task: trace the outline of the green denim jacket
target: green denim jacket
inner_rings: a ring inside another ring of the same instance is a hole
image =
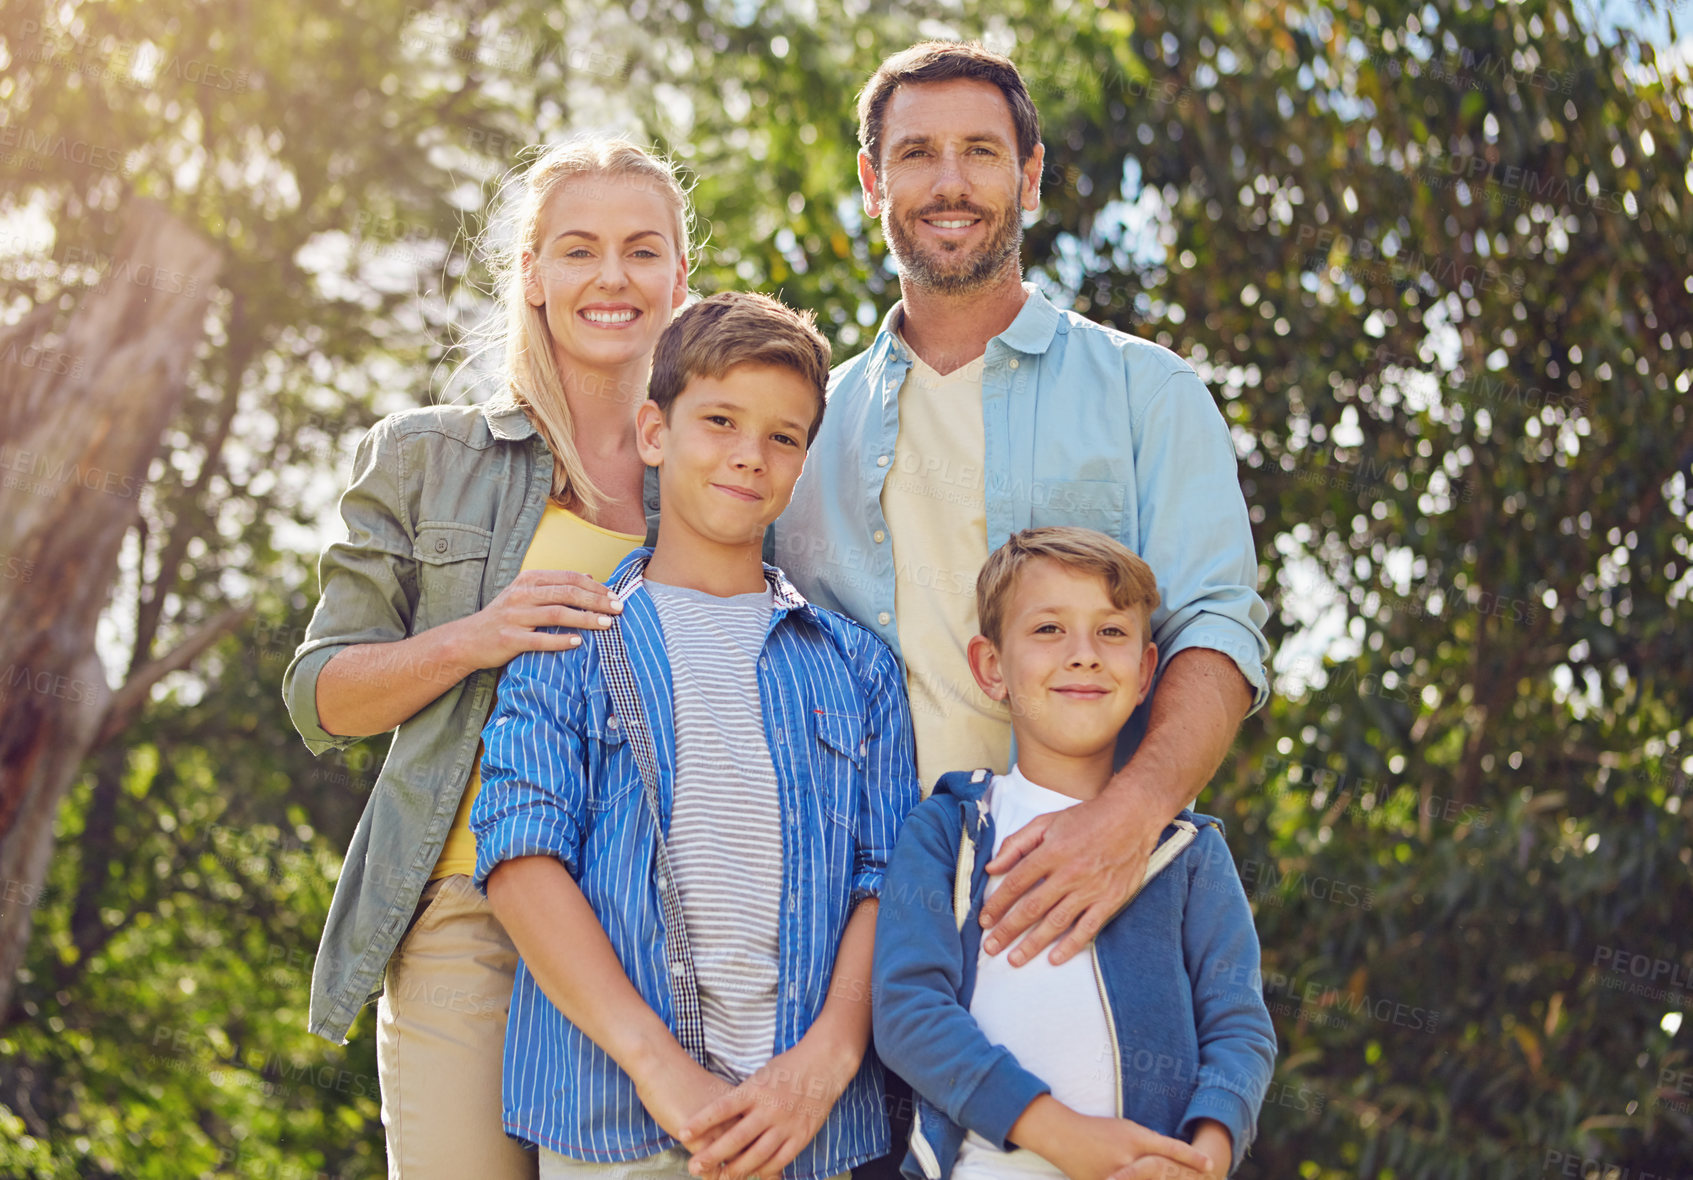
[[[314,755],[346,747],[360,739],[327,734],[315,709],[317,675],[336,653],[355,644],[394,642],[476,612],[515,580],[547,504],[553,469],[552,453],[522,410],[512,406],[429,406],[394,414],[378,422],[356,448],[352,481],[340,503],[349,538],[326,547],[320,563],[321,598],[283,680],[283,695],[294,724]],[[354,833],[335,889],[312,976],[308,1027],[317,1035],[341,1042],[362,1006],[380,994],[387,962],[405,933],[436,862],[472,769],[481,731],[491,712],[500,669],[484,669],[457,682],[399,727]],[[656,520],[656,481],[650,469],[645,499],[650,523]],[[440,669],[418,666],[418,676],[438,675]]]

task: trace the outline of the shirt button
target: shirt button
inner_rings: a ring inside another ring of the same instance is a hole
[[[878,466],[879,467],[886,467],[889,462],[889,456],[885,455],[879,455],[876,461]]]
[[[608,717],[607,723],[609,728],[614,729],[618,729],[620,726],[620,720],[618,716],[614,714]]]
[[[876,530],[873,534],[873,540],[878,544],[885,541],[885,532],[882,530]]]
[[[767,657],[760,657],[759,664],[760,668],[767,670],[769,666]]]
[[[656,877],[656,884],[658,888],[662,890],[668,888],[668,878],[662,873]]]
[[[670,967],[672,975],[679,978],[685,974],[685,966],[680,962],[671,962]]]
[[[1013,358],[1008,361],[1008,367],[1013,370],[1016,370],[1019,366],[1019,359]]]
[[[436,552],[443,553],[448,549],[448,541],[444,538],[437,538],[435,545]]]
[[[878,614],[878,623],[883,626],[890,625],[892,616],[889,612],[883,611]]]

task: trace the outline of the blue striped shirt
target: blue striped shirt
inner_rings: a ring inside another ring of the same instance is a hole
[[[905,817],[919,799],[909,715],[897,662],[883,643],[849,619],[806,603],[778,569],[765,567],[775,601],[757,668],[765,738],[776,774],[783,827],[782,905],[775,1055],[793,1047],[821,1012],[847,920],[859,899],[879,895],[887,860]],[[483,735],[482,789],[472,809],[479,887],[499,862],[528,855],[553,855],[565,865],[599,918],[633,986],[675,1032],[677,1005],[665,945],[653,830],[638,767],[601,671],[599,635],[585,631],[582,646],[567,652],[521,654],[508,665],[499,685],[497,707]],[[504,1120],[507,1133],[577,1159],[614,1162],[645,1158],[679,1144],[646,1113],[627,1074],[549,1002],[523,963],[519,963],[508,1020],[504,1064]],[[828,1177],[888,1151],[889,1141],[880,1066],[870,1052],[814,1140],[783,1173],[788,1180]],[[676,775],[672,680],[659,616],[645,588],[636,584],[618,621],[657,749],[660,810],[669,826]],[[631,552],[611,580],[614,588],[637,581],[652,551]]]

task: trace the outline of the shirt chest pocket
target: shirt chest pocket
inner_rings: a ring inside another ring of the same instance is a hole
[[[849,828],[855,825],[859,796],[864,789],[867,746],[862,715],[816,709],[813,713],[816,740],[813,744],[814,778],[823,810],[828,818]]]
[[[480,609],[482,584],[492,545],[492,532],[479,527],[455,522],[426,522],[419,523],[414,541],[413,556],[417,563],[418,598],[410,632],[416,634],[469,615]]]
[[[628,742],[627,727],[608,694],[590,696],[586,714],[587,762],[590,781],[584,803],[590,813],[602,814],[628,804],[639,802],[642,785],[632,746]]]
[[[1030,527],[1069,526],[1096,530],[1118,540],[1122,539],[1127,488],[1123,483],[1111,481],[1079,480],[1037,482],[1032,489]]]

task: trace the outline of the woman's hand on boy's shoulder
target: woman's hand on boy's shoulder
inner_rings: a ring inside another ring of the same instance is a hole
[[[542,630],[550,626],[603,631],[622,608],[608,589],[582,573],[571,571],[525,570],[484,608],[453,623],[460,661],[469,668],[499,668],[526,650],[568,650],[580,644],[582,638],[574,631],[558,633]]]

